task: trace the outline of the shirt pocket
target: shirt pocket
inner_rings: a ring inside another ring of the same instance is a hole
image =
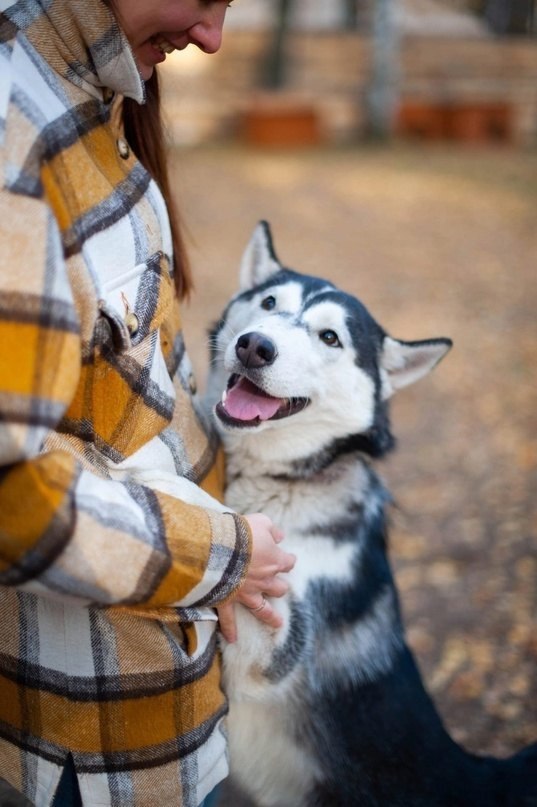
[[[166,364],[161,343],[161,332],[172,315],[174,304],[174,290],[168,260],[164,254],[159,252],[103,286],[91,354],[92,368],[90,388],[87,395],[91,401],[91,415],[95,443],[98,449],[113,462],[120,462],[132,454],[161,432],[172,419],[175,402],[175,389]]]

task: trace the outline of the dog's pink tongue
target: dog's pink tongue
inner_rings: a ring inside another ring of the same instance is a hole
[[[253,384],[243,377],[238,382],[238,383],[229,389],[227,395],[224,406],[228,414],[232,417],[238,420],[249,421],[258,418],[261,420],[268,420],[276,413],[281,404],[281,399],[268,396],[263,393]]]

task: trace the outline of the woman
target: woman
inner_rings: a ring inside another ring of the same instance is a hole
[[[227,638],[233,640],[232,600],[243,604],[269,625],[280,624],[262,594],[281,596],[288,587],[278,574],[290,570],[295,560],[277,546],[282,536],[266,516],[229,514],[208,494],[221,495],[216,437],[197,400],[194,382],[181,335],[177,299],[189,292],[190,282],[170,197],[162,148],[155,66],[172,49],[194,44],[210,54],[218,49],[227,3],[219,0],[0,0],[0,246],[0,727],[0,775],[36,804],[135,805],[199,805],[227,773],[223,719],[226,710],[215,651],[216,606]]]

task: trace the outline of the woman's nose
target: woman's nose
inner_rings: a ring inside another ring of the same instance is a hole
[[[221,46],[223,25],[227,8],[227,2],[216,2],[209,8],[200,21],[190,28],[189,35],[191,42],[203,51],[209,54],[217,52]]]

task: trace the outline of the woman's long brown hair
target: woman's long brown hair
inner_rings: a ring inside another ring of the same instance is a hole
[[[150,79],[145,82],[146,103],[141,105],[129,98],[124,98],[122,104],[122,118],[126,138],[137,157],[159,186],[165,200],[170,222],[174,255],[173,264],[176,291],[179,299],[187,298],[192,289],[192,277],[180,224],[179,214],[171,189],[167,160],[167,149],[161,110],[160,88],[156,68]]]

